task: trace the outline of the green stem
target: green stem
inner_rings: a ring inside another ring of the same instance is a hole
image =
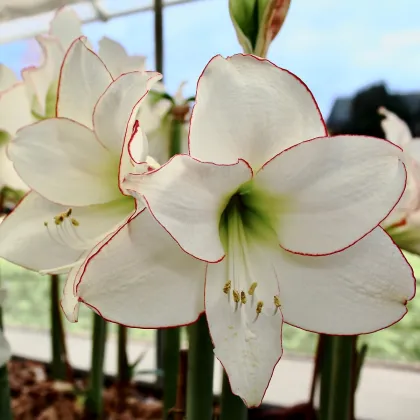
[[[11,399],[9,382],[8,377],[8,373],[7,364],[0,368],[0,420],[13,420],[11,405]],[[0,329],[3,330],[2,310],[0,306]]]
[[[357,336],[325,336],[325,340],[321,371],[320,420],[353,420],[355,375],[355,345]]]
[[[184,123],[173,118],[171,122],[171,138],[170,145],[169,156],[174,156],[175,154],[179,154],[181,149],[181,140],[182,127]]]
[[[229,381],[227,376],[225,371],[223,375],[223,380],[221,400],[221,411],[220,420],[248,420],[248,412],[247,408],[243,402],[240,397],[237,396],[232,393]]]
[[[203,314],[196,323],[189,327],[189,346],[188,367],[187,390],[187,414],[186,418],[189,420],[211,420],[213,416],[213,375],[214,359],[213,348],[205,315]]]
[[[118,352],[117,356],[118,360],[117,359],[118,370],[117,374],[118,378],[118,383],[127,385],[130,381],[130,367],[128,362],[127,349],[127,331],[128,333],[127,327],[122,325],[118,325]]]
[[[87,415],[87,418],[95,420],[102,418],[103,410],[103,390],[104,374],[103,370],[105,351],[107,328],[107,324],[104,319],[95,313],[93,315],[94,323],[93,327],[92,346],[91,369],[89,381],[89,387],[85,404],[85,411]]]
[[[63,322],[59,301],[60,297],[60,280],[58,275],[50,275],[50,314],[52,357],[52,378],[56,380],[65,380],[67,375],[67,355],[65,343],[65,338]]]
[[[155,68],[157,72],[163,74],[163,50],[164,46],[163,37],[163,7],[162,0],[154,0],[154,32],[155,54]],[[163,371],[163,346],[165,330],[157,330],[156,335],[156,367],[158,371]],[[157,386],[162,385],[162,378],[159,374],[157,377]]]
[[[169,328],[164,330],[162,346],[163,346],[163,370],[164,374],[163,383],[163,393],[164,419],[167,415],[169,410],[174,407],[176,403],[177,387],[178,378],[179,360],[180,336],[180,328]]]
[[[117,330],[118,330],[117,345],[117,373],[118,397],[117,412],[123,412],[125,408],[126,391],[131,379],[131,375],[130,368],[128,361],[127,350],[127,335],[128,331],[127,327],[122,325],[118,325]]]

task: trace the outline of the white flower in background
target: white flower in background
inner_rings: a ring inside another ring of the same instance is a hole
[[[31,66],[22,70],[23,81],[19,81],[11,70],[0,64],[0,143],[6,143],[10,137],[13,137],[18,129],[35,121],[50,117],[54,117],[56,112],[56,96],[59,73],[66,52],[73,41],[81,36],[81,22],[76,13],[70,8],[65,7],[58,10],[50,25],[50,32],[46,35],[42,35],[35,37],[43,52],[43,62],[38,66]],[[100,42],[99,53],[102,60],[106,62],[109,71],[114,79],[124,73],[135,71],[144,71],[145,61],[144,56],[129,56],[122,46],[108,38],[104,37]],[[5,152],[5,148],[0,148],[0,185],[7,185],[13,188],[27,190],[27,186],[18,178]]]
[[[150,154],[161,164],[165,163],[171,156],[171,145],[174,140],[180,142],[180,153],[188,153],[188,137],[190,113],[190,104],[191,98],[186,98],[183,94],[183,90],[186,82],[182,82],[173,97],[165,94],[165,86],[161,83],[157,83],[154,87],[152,93],[141,107],[139,113],[139,119],[143,130],[147,135],[149,146]],[[174,135],[179,136],[178,140],[174,139]]]
[[[30,103],[29,114],[32,110],[32,118],[39,119],[55,116],[56,92],[59,72],[66,52],[74,40],[82,35],[80,19],[71,8],[65,7],[58,10],[50,25],[49,34],[37,36],[36,39],[43,52],[43,62],[38,66],[32,66],[22,70],[22,75]],[[108,38],[104,37],[100,42],[99,55],[107,66],[114,79],[125,72],[144,71],[145,60],[144,56],[129,56],[122,46]],[[15,134],[16,128],[10,133]],[[16,108],[16,102],[11,108]],[[17,126],[19,128],[27,123]]]
[[[10,359],[11,355],[11,350],[10,345],[3,334],[2,330],[0,328],[0,367],[4,366]],[[0,288],[0,309],[3,305],[6,297],[6,290]]]
[[[387,139],[401,147],[404,151],[407,170],[407,186],[402,198],[388,218],[383,221],[382,225],[388,232],[396,243],[403,249],[420,255],[420,139],[413,138],[408,125],[395,114],[383,107],[378,110],[381,115],[385,116],[381,124]]]
[[[406,314],[406,303],[414,296],[415,284],[411,268],[400,251],[379,225],[396,204],[404,191],[406,176],[401,149],[385,140],[360,136],[328,137],[325,125],[310,91],[297,77],[265,60],[250,56],[236,55],[225,59],[218,55],[210,61],[198,83],[196,101],[191,120],[189,155],[177,155],[159,169],[147,173],[130,175],[123,185],[146,203],[148,208],[137,214],[90,252],[81,267],[70,272],[64,301],[82,300],[105,318],[126,325],[147,328],[166,327],[191,323],[205,310],[216,354],[226,370],[233,391],[250,406],[259,406],[282,351],[281,334],[283,322],[311,331],[340,335],[368,333],[384,328],[400,320]]]
[[[144,140],[135,119],[140,104],[153,83],[162,77],[141,72],[128,73],[114,80],[98,56],[79,39],[72,44],[62,66],[58,90],[57,117],[44,120],[22,128],[9,145],[9,155],[19,176],[30,186],[31,190],[15,209],[0,225],[0,256],[16,264],[38,271],[57,272],[75,263],[86,249],[91,249],[109,230],[114,228],[132,214],[135,208],[135,200],[126,193],[121,183],[125,174],[137,170],[134,163],[146,160]]]
[[[14,134],[18,128],[32,122],[33,118],[30,111],[30,106],[25,86],[23,82],[19,82],[13,71],[0,63],[0,189],[6,185],[12,188],[26,190],[27,186],[22,182],[15,172],[11,163],[6,154],[6,147],[7,143],[10,139],[10,134]]]

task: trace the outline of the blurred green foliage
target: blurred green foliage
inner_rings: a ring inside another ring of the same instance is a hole
[[[5,307],[5,326],[45,329],[49,329],[48,299],[49,295],[48,282],[50,278],[21,268],[2,260],[0,264],[0,273],[2,285],[8,289],[8,297]],[[362,336],[361,341],[368,343],[369,347],[367,358],[370,358],[404,362],[420,362],[420,299],[416,296],[408,305],[408,314],[398,323],[384,330],[371,334]],[[316,343],[316,334],[307,332],[284,324],[283,333],[283,344],[286,351],[307,354],[314,354]],[[65,321],[66,330],[70,333],[89,335],[92,320],[91,311],[82,304],[78,323],[72,324]],[[155,337],[155,330],[130,329],[130,338],[152,341]],[[406,254],[407,258],[420,278],[420,257]],[[116,333],[116,326],[112,324],[111,333]]]

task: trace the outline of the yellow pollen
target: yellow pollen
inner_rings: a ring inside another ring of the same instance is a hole
[[[71,218],[71,222],[73,226],[79,226],[80,223],[75,219],[73,218]]]
[[[263,306],[264,305],[262,301],[260,301],[257,303],[256,312],[258,316],[261,313]]]
[[[231,281],[227,281],[224,286],[223,288],[223,292],[226,294],[229,294],[231,287]]]
[[[240,296],[238,291],[237,290],[233,290],[233,298],[235,303],[239,303],[240,299]]]
[[[278,308],[282,307],[281,306],[281,303],[279,298],[276,294],[274,297],[274,305]]]
[[[242,304],[246,304],[247,299],[246,296],[245,292],[243,291],[241,291],[240,298],[241,298],[241,302]]]
[[[253,282],[250,287],[248,291],[248,294],[252,296],[254,293],[257,286],[257,283],[255,282]]]
[[[54,217],[54,221],[56,225],[60,225],[64,220],[63,214],[59,214],[59,215]]]

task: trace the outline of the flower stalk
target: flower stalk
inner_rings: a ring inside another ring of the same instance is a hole
[[[248,409],[244,404],[240,397],[232,393],[230,384],[227,376],[224,371],[223,378],[222,388],[221,403],[221,411],[220,420],[229,420],[233,419],[238,420],[248,420]]]
[[[337,419],[350,420],[354,420],[354,396],[356,376],[356,346],[357,336],[325,336],[323,346],[323,355],[321,369],[321,385],[320,408],[320,420],[333,420]]]
[[[128,362],[127,349],[127,337],[128,329],[123,325],[118,325],[117,350],[117,370],[119,398],[118,405],[119,412],[122,412],[124,409],[126,394],[126,390],[129,383],[131,379],[131,370]]]
[[[200,317],[197,322],[188,327],[189,337],[188,371],[187,386],[187,414],[186,418],[189,420],[211,420],[213,415],[213,376],[214,360],[213,347],[207,323],[206,317],[203,313]]]
[[[8,378],[8,373],[7,364],[0,367],[0,419],[5,420],[13,420],[11,405],[11,401],[10,388]],[[0,306],[0,330],[3,330],[2,314],[2,310]]]
[[[103,412],[103,387],[104,373],[103,369],[107,331],[107,322],[101,317],[95,313],[93,315],[93,324],[92,346],[91,369],[89,381],[89,388],[85,404],[85,412],[88,418],[101,419]]]
[[[52,378],[56,380],[63,380],[67,379],[67,371],[68,365],[67,360],[67,354],[63,321],[59,302],[60,296],[60,280],[58,275],[50,275],[50,321],[51,335],[52,357]]]
[[[163,370],[164,374],[163,381],[163,402],[165,415],[167,415],[171,408],[175,407],[177,392],[178,373],[179,361],[180,335],[180,328],[169,328],[164,331],[162,344],[163,348]]]

